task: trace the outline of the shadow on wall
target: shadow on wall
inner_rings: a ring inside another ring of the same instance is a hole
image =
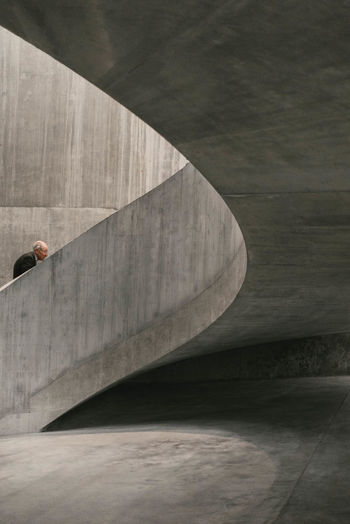
[[[166,383],[242,379],[309,377],[318,376],[343,376],[350,375],[350,334],[336,334],[334,335],[320,336],[258,345],[200,356],[163,366],[145,373],[140,373],[131,380],[135,382],[144,383]]]

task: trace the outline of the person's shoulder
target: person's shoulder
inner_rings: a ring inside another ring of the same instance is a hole
[[[30,252],[23,254],[16,260],[15,264],[20,263],[32,261],[36,260],[35,259],[35,255],[33,251],[31,252]]]
[[[15,278],[19,276],[24,272],[30,269],[36,265],[35,255],[34,252],[29,252],[22,255],[15,261],[13,271],[13,278]]]
[[[31,251],[29,252],[24,254],[20,257],[18,257],[24,260],[25,259],[30,259],[28,258],[34,259],[35,257],[35,255],[33,251]]]

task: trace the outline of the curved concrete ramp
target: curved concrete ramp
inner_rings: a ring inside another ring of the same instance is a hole
[[[249,256],[249,271],[239,297],[215,326],[184,350],[183,356],[287,339],[335,333],[349,332],[350,304],[350,273],[348,259],[350,244],[350,226],[348,209],[350,204],[349,147],[350,122],[347,109],[349,97],[349,6],[347,1],[335,2],[331,0],[302,2],[272,0],[265,2],[255,0],[214,2],[154,0],[145,1],[78,0],[53,3],[42,0],[0,0],[0,23],[75,70],[142,118],[183,153],[225,198],[242,228]]]
[[[348,261],[350,245],[350,179],[348,172],[350,157],[348,143],[350,127],[347,109],[350,67],[348,58],[350,50],[348,2],[316,1],[298,3],[287,0],[282,7],[279,1],[171,2],[165,0],[143,1],[78,0],[53,4],[42,0],[0,1],[0,23],[78,72],[135,113],[165,137],[189,159],[223,196],[240,224],[247,244],[249,267],[243,288],[231,307],[211,326],[176,352],[176,358],[197,354],[274,341],[349,331],[350,305],[350,267]]]
[[[79,402],[171,352],[202,331],[218,318],[235,298],[243,282],[246,269],[246,249],[241,232],[232,214],[220,196],[192,166],[188,165],[162,185],[106,219],[3,289],[0,294],[1,370],[1,409],[0,430],[1,434],[37,430]]]

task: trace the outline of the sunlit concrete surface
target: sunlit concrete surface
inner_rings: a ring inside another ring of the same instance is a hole
[[[76,522],[83,524],[142,524],[176,524],[186,522],[202,524],[258,524],[262,523],[295,524],[349,524],[350,512],[348,467],[350,463],[349,439],[350,435],[350,377],[225,382],[175,385],[139,386],[125,384],[105,392],[62,417],[53,427],[56,432],[1,438],[0,522],[15,524],[66,524]]]
[[[99,432],[87,434],[41,435],[0,441],[2,453],[7,453],[11,460],[2,465],[2,473],[6,478],[5,486],[0,491],[3,498],[0,508],[0,522],[16,524],[47,524],[78,523],[85,524],[106,523],[155,524],[188,522],[201,524],[227,522],[244,517],[263,502],[275,478],[275,465],[266,453],[247,441],[231,437],[170,431],[131,432]]]

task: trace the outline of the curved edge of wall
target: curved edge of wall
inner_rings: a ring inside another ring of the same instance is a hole
[[[162,137],[139,118],[95,86],[50,56],[0,26],[0,83],[1,87],[0,168],[0,218],[2,243],[8,247],[0,251],[0,286],[11,280],[13,263],[22,253],[30,250],[34,241],[42,238],[48,245],[51,254],[110,215],[165,181],[187,163],[186,159]]]
[[[36,431],[79,403],[164,356],[178,348],[213,323],[235,299],[245,278],[247,262],[245,244],[239,226],[224,201],[201,175],[190,164],[158,187],[97,225],[4,289],[0,294],[0,309],[2,380],[0,434]]]

